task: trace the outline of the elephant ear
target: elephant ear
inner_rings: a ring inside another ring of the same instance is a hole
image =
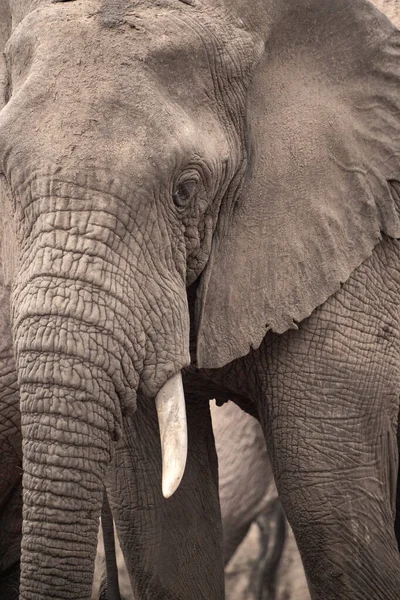
[[[255,70],[249,90],[247,106],[248,172],[235,206],[226,214],[221,211],[210,258],[199,284],[196,311],[198,340],[197,355],[199,367],[219,367],[257,348],[268,330],[283,333],[307,317],[333,293],[372,252],[383,233],[396,238],[400,236],[400,32],[371,4],[362,0],[293,0],[287,2],[266,36],[265,51]]]

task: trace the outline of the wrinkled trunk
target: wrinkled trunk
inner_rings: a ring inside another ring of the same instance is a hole
[[[97,366],[88,364],[65,353],[20,349],[18,359],[20,383],[24,463],[23,492],[24,503],[21,584],[21,600],[34,600],[56,598],[82,599],[90,598],[93,566],[96,550],[98,523],[102,502],[105,472],[112,455],[112,440],[115,435],[115,417],[111,400],[115,394],[112,381]],[[51,335],[53,329],[50,318],[43,332],[43,336]],[[28,347],[32,340],[27,340]]]
[[[117,237],[109,227],[117,222],[111,215],[112,201],[96,198],[95,209],[80,200],[66,201],[63,193],[56,198],[43,200],[33,226],[23,223],[19,275],[15,286],[13,302],[13,321],[17,366],[20,387],[24,464],[23,494],[24,510],[20,600],[69,599],[84,600],[90,597],[105,473],[113,452],[113,443],[120,435],[123,410],[135,409],[138,384],[150,396],[186,362],[187,350],[182,340],[187,321],[181,316],[185,311],[185,295],[178,302],[169,298],[179,286],[156,285],[147,273],[146,295],[139,295],[140,281],[146,271],[146,252],[133,235],[125,233],[124,257],[118,253],[122,235],[120,222]],[[172,319],[173,341],[169,346],[178,348],[177,354],[169,354],[169,347],[159,350],[151,323],[162,324],[161,340],[164,344],[172,339],[167,325],[172,321],[166,316],[172,303],[179,315]],[[68,206],[68,210],[54,211],[55,204]],[[69,210],[75,202],[80,210]],[[156,360],[160,351],[163,361]]]
[[[32,413],[24,414],[23,420],[24,450],[24,509],[20,596],[21,600],[35,600],[49,598],[90,599],[98,526],[98,516],[100,511],[105,467],[110,457],[110,448],[106,434],[91,426],[83,427],[81,435],[77,435],[73,419],[65,419],[62,429],[56,422],[60,419],[55,415],[51,416],[51,406],[45,408],[49,414],[41,417],[35,417]],[[86,449],[75,441],[77,437],[96,439],[96,458],[89,457]],[[34,396],[34,405],[39,401],[40,393]]]

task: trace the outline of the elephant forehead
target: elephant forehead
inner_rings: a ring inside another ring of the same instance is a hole
[[[161,80],[168,81],[173,75],[175,87],[187,79],[188,74],[210,78],[211,74],[210,53],[215,53],[217,40],[207,28],[199,15],[193,18],[171,8],[160,8],[159,3],[150,6],[129,2],[98,2],[90,1],[86,2],[47,4],[27,15],[15,30],[9,43],[13,61],[23,62],[24,66],[46,62],[46,57],[59,71],[79,61],[81,68],[90,67],[90,74],[94,79],[101,70],[101,78],[125,78],[139,63],[156,73]],[[177,1],[172,4],[181,4]]]
[[[148,175],[149,164],[158,169],[157,158],[176,155],[182,148],[197,153],[207,145],[207,137],[215,137],[220,125],[210,100],[213,83],[206,52],[199,38],[182,28],[178,18],[161,14],[151,20],[147,11],[126,15],[127,21],[115,26],[104,26],[104,13],[74,10],[64,16],[47,6],[26,18],[15,33],[8,49],[12,71],[13,93],[10,105],[1,118],[15,129],[7,139],[19,140],[28,153],[40,153],[39,159],[46,160],[47,155],[65,157],[75,155],[77,161],[92,158],[98,164],[105,163],[110,167],[114,160],[120,169],[129,169],[137,174],[142,170]],[[137,29],[127,24],[130,19],[140,22]],[[28,135],[34,126],[35,135]],[[208,142],[208,154],[213,149]]]

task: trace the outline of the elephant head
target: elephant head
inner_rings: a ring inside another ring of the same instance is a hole
[[[183,472],[186,446],[180,371],[190,363],[189,340],[190,321],[186,287],[198,280],[194,325],[198,367],[220,367],[258,347],[268,329],[282,334],[324,302],[371,252],[383,233],[399,238],[400,106],[399,32],[366,0],[275,0],[251,2],[220,0],[121,0],[30,1],[2,0],[0,33],[5,49],[0,78],[3,84],[0,118],[0,173],[2,202],[10,207],[17,251],[12,307],[14,339],[21,399],[24,464],[24,518],[21,598],[37,598],[38,580],[43,598],[54,597],[55,569],[46,550],[50,544],[61,553],[65,539],[73,540],[76,554],[82,555],[82,572],[76,576],[76,598],[88,597],[105,472],[121,430],[121,414],[134,409],[137,390],[158,404],[164,445],[164,462],[174,466],[164,473],[164,495],[172,494]]]

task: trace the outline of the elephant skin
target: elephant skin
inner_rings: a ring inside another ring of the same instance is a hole
[[[280,515],[278,498],[262,431],[257,420],[247,414],[240,414],[240,409],[231,401],[218,408],[212,401],[211,411],[219,468],[219,489],[224,540],[224,547],[226,600],[258,600],[263,592],[265,600],[309,600],[309,593],[300,557],[292,531],[288,523],[282,532],[276,531]],[[101,581],[105,581],[104,542],[100,528],[92,600],[98,600]],[[121,594],[124,600],[130,600],[134,598],[122,553],[117,538],[117,557]]]
[[[397,600],[400,586],[399,521],[397,506],[400,322],[400,31],[367,0],[158,0],[73,0],[0,0],[0,177],[2,289],[2,425],[1,552],[4,580],[15,595],[19,567],[21,600],[84,600],[90,598],[104,485],[136,595],[144,600],[221,600],[225,592],[217,461],[208,399],[231,400],[260,420],[281,502],[296,537],[313,600],[365,600]],[[185,428],[181,419],[179,448],[164,448],[174,434],[179,396],[169,398],[171,419],[158,422],[160,396],[182,376],[185,391],[188,447],[185,473],[177,492],[164,499],[159,482],[171,481],[175,489],[186,454]],[[23,476],[23,516],[20,568],[14,555],[19,546],[20,528],[10,524],[20,511],[21,453],[19,430],[22,434]],[[160,428],[165,455],[171,456],[162,474]],[[17,412],[17,380],[21,423]]]

